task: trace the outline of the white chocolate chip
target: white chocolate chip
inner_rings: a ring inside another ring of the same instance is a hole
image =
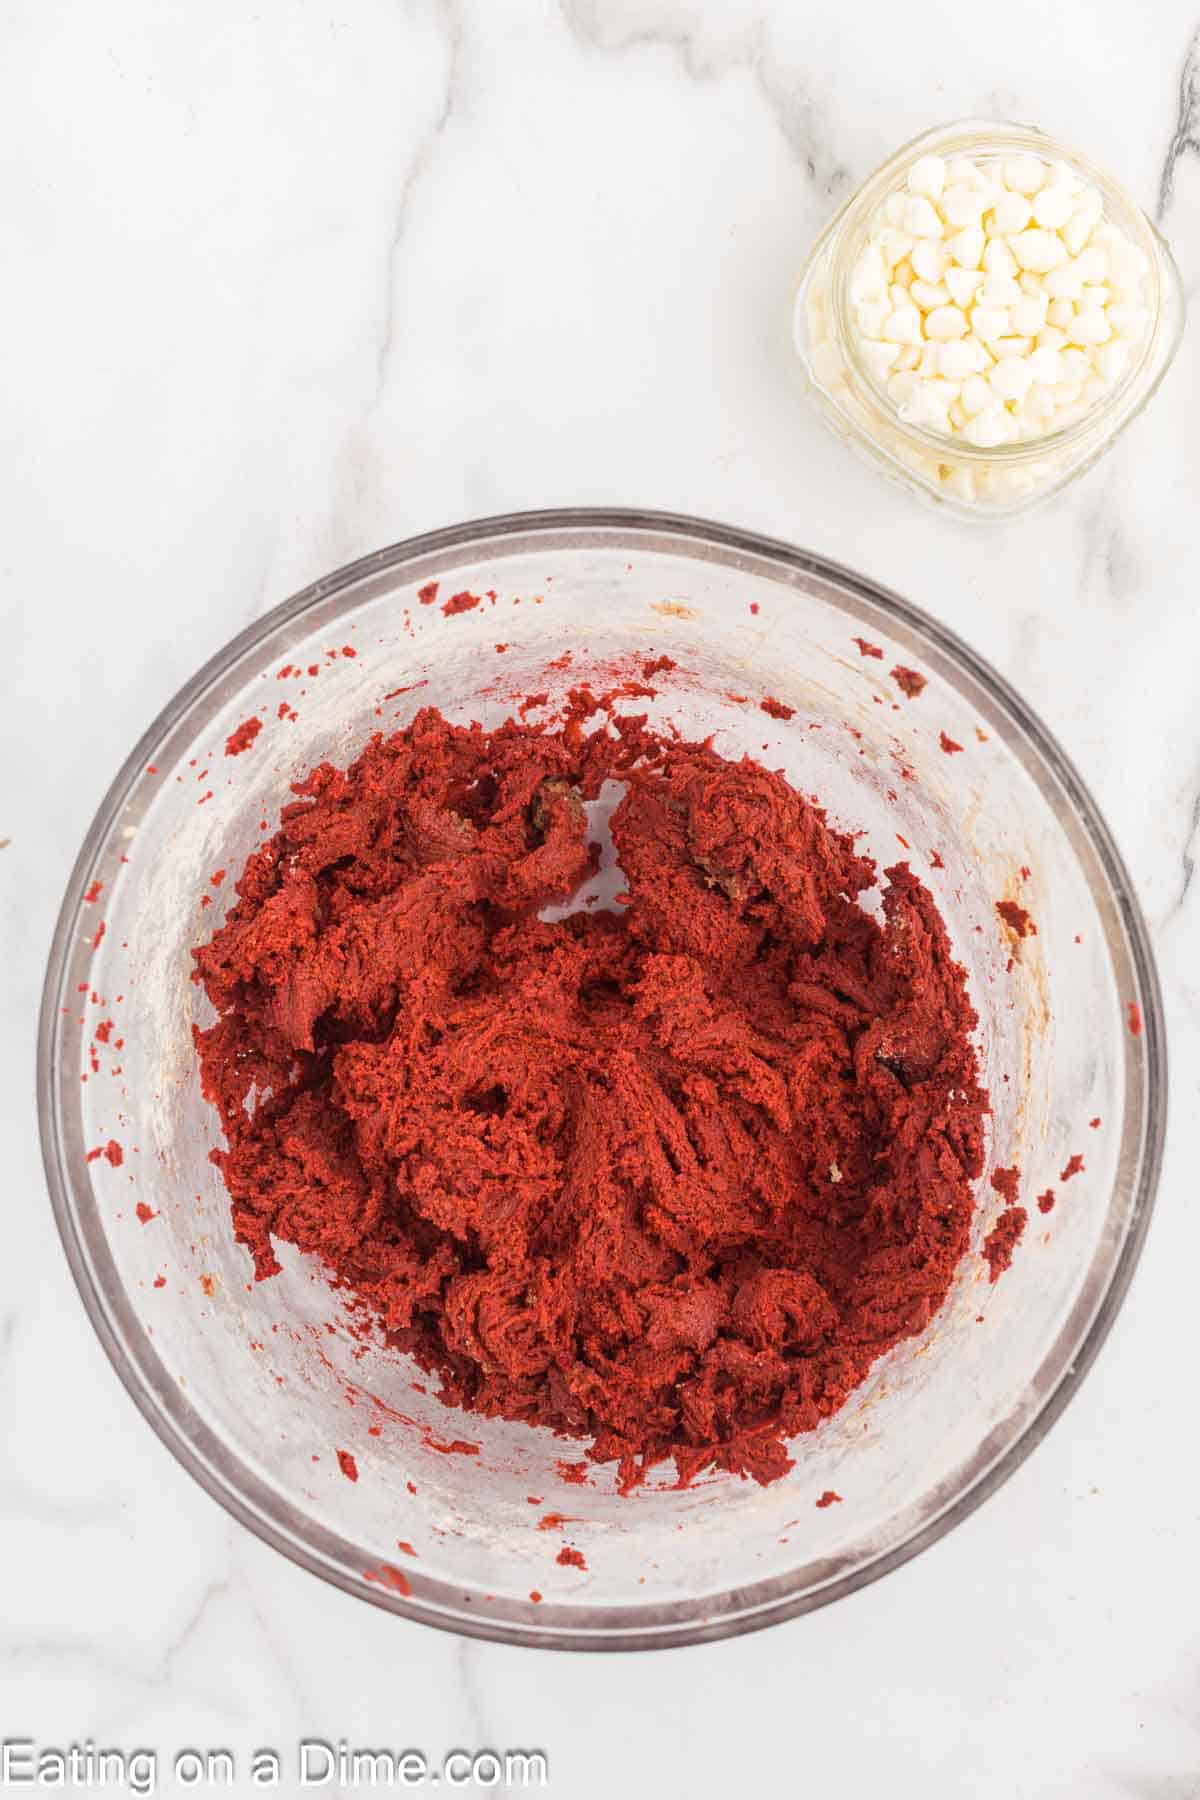
[[[1067,252],[1061,239],[1057,234],[1035,227],[1015,235],[1008,240],[1014,255],[1022,268],[1043,274],[1055,268],[1067,259]]]
[[[1005,237],[1024,231],[1029,224],[1033,210],[1029,201],[1023,192],[1005,191],[997,201],[992,214],[998,232]],[[1070,205],[1068,201],[1066,217],[1070,215]]]
[[[983,254],[985,238],[982,228],[976,224],[970,224],[946,241],[946,248],[956,263],[965,268],[973,269],[978,268]]]
[[[976,293],[984,278],[982,270],[974,268],[964,268],[952,266],[945,270],[944,282],[954,303],[964,308],[972,304]]]
[[[895,308],[885,322],[881,334],[884,340],[902,345],[919,345],[922,341],[921,314],[916,306],[910,303]]]
[[[946,165],[941,157],[931,154],[919,159],[908,172],[906,185],[912,194],[924,196],[934,201],[941,199],[947,176]]]
[[[930,312],[925,321],[925,332],[930,339],[943,341],[964,336],[968,328],[966,315],[959,307],[952,305],[942,305]]]
[[[1003,169],[1004,181],[1008,188],[1025,196],[1032,196],[1045,184],[1047,177],[1047,168],[1040,158],[1032,155],[1023,155],[1005,162]]]
[[[914,245],[909,259],[911,263],[915,276],[926,282],[935,283],[939,282],[947,268],[949,259],[941,242],[931,239],[922,239]]]

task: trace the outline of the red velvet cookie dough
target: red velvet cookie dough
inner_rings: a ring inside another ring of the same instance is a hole
[[[933,899],[903,862],[885,871],[878,922],[858,902],[878,881],[875,866],[776,773],[652,734],[643,720],[620,718],[585,732],[591,696],[561,728],[451,726],[432,708],[391,738],[375,737],[348,771],[323,764],[297,785],[275,836],[246,861],[227,920],[194,959],[217,1022],[196,1034],[204,1092],[218,1111],[228,1147],[213,1153],[230,1193],[235,1230],[264,1279],[278,1270],[273,1239],[315,1255],[459,1406],[588,1439],[593,1462],[616,1461],[624,1488],[672,1456],[682,1482],[711,1465],[769,1482],[791,1466],[786,1441],[836,1411],[882,1353],[928,1324],[968,1246],[987,1108],[968,1035],[976,1020]],[[627,891],[620,912],[582,910],[550,924],[538,909],[569,898],[598,863],[583,806],[609,777],[625,784],[611,827]]]

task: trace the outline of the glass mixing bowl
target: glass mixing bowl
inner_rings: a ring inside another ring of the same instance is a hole
[[[719,1638],[784,1619],[852,1591],[927,1546],[997,1487],[1050,1426],[1090,1364],[1126,1291],[1146,1228],[1163,1144],[1165,1079],[1162,1012],[1147,934],[1118,854],[1090,796],[1055,743],[1010,688],[949,632],[895,596],[817,557],[725,527],[649,513],[561,512],[482,521],[384,549],[318,582],[241,634],[193,678],[138,742],[101,805],[68,885],[47,972],[39,1048],[40,1121],[50,1193],[70,1264],[100,1339],[135,1401],[180,1462],[241,1521],[305,1567],[375,1604],[447,1629],[528,1645],[633,1649]],[[402,725],[421,705],[494,724],[533,688],[551,693],[664,653],[679,666],[655,677],[659,698],[628,702],[735,757],[750,752],[813,794],[884,864],[908,856],[941,905],[979,1013],[978,1048],[994,1107],[988,1168],[1019,1164],[1030,1221],[1011,1268],[993,1286],[979,1248],[1002,1202],[983,1179],[972,1248],[931,1328],[884,1357],[837,1417],[794,1443],[795,1469],[769,1488],[718,1475],[677,1491],[670,1465],[629,1498],[616,1494],[611,1468],[581,1467],[582,1444],[444,1408],[414,1365],[349,1330],[345,1303],[312,1262],[283,1246],[281,1275],[256,1285],[209,1153],[218,1131],[198,1087],[190,1029],[207,1015],[188,952],[220,920],[241,862],[289,797],[289,782],[322,758],[344,765],[372,732]],[[995,909],[1003,898],[1026,907],[1038,930],[1018,943]],[[920,671],[928,686],[910,700],[890,674],[897,664]],[[251,716],[262,728],[241,754],[227,755],[227,739]],[[444,613],[442,602],[462,589],[484,597],[477,608]],[[556,1563],[564,1539],[584,1551],[586,1571]],[[795,710],[786,720],[760,710],[765,695]],[[1051,1186],[1059,1201],[1043,1216],[1032,1198]],[[549,1510],[569,1516],[560,1531],[536,1528]],[[1086,1168],[1064,1184],[1059,1174],[1077,1152]],[[355,1458],[357,1481],[342,1473],[337,1451]]]

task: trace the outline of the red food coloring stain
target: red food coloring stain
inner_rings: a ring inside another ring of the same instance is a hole
[[[1088,1121],[1091,1129],[1097,1129],[1102,1125],[1102,1120],[1100,1116],[1097,1116]]]
[[[399,687],[386,693],[383,697],[385,701],[402,695],[428,685],[428,680],[425,678],[414,683]]]
[[[760,610],[758,602],[751,602],[749,605],[749,610],[752,615],[757,616]]]
[[[1043,1214],[1049,1214],[1053,1209],[1056,1202],[1055,1192],[1053,1188],[1047,1188],[1037,1199],[1038,1210]]]
[[[507,652],[508,647],[508,643],[496,643],[494,647],[496,654],[503,654]]]
[[[158,773],[158,769],[156,765],[152,764],[147,764],[145,773],[153,775]]]
[[[907,698],[915,699],[921,694],[927,685],[927,678],[918,672],[898,663],[891,671],[891,677]]]
[[[1128,1024],[1131,1034],[1136,1037],[1141,1035],[1143,1027],[1142,1016],[1137,1002],[1132,1001],[1128,1003]]]
[[[865,658],[874,658],[882,660],[883,652],[880,647],[861,637],[856,636],[851,640],[857,647],[861,656]]]
[[[409,1479],[405,1484],[407,1490],[410,1494],[415,1496],[418,1490],[413,1482]]]
[[[1019,1169],[1015,1166],[1010,1168],[998,1168],[991,1174],[990,1183],[994,1191],[1001,1195],[1008,1205],[1016,1204],[1019,1191]]]
[[[145,1202],[139,1201],[135,1209],[137,1218],[143,1225],[147,1224],[157,1217],[158,1213],[148,1206]]]
[[[940,853],[935,849],[930,854],[929,859],[931,868],[944,869],[945,865]]]
[[[99,897],[104,885],[101,880],[97,879],[91,883],[83,898],[85,904],[93,904]]]
[[[895,835],[898,843],[907,850],[911,850],[911,846],[907,839],[902,834],[896,833]],[[893,800],[896,797],[892,796]]]
[[[125,1159],[120,1143],[111,1138],[103,1148],[102,1153],[106,1161],[114,1168],[120,1167]]]
[[[540,1531],[560,1531],[565,1524],[571,1521],[569,1516],[556,1512],[548,1512],[537,1523],[536,1529]]]
[[[397,1544],[399,1549],[408,1556],[416,1558],[418,1554],[411,1543],[405,1540],[397,1540]]]
[[[343,645],[341,651],[343,658],[355,659],[358,653],[355,648],[349,645]]]
[[[575,1567],[583,1571],[587,1571],[587,1564],[583,1553],[571,1546],[565,1545],[559,1550],[556,1560],[557,1565]]]
[[[109,1042],[114,1026],[114,1020],[106,1019],[97,1024],[95,1028],[95,1037],[98,1042],[105,1044]]]
[[[655,674],[668,672],[677,668],[677,662],[668,655],[662,655],[655,659],[650,659],[642,664],[642,679],[649,681]]]
[[[536,1604],[540,1604],[543,1597],[540,1591],[535,1589],[530,1591],[529,1596],[530,1601]]]
[[[207,908],[211,903],[212,897],[207,894],[203,894],[200,898],[199,904],[202,909]]]
[[[164,1275],[159,1275],[154,1280],[152,1285],[156,1289],[160,1289],[166,1285],[166,1279]]]
[[[438,581],[431,581],[421,587],[418,591],[418,599],[421,605],[432,605],[436,600],[439,589]]]
[[[344,1477],[352,1482],[357,1482],[359,1477],[356,1460],[350,1452],[342,1449],[337,1449],[336,1456],[339,1468]]]
[[[943,752],[948,755],[963,752],[963,746],[948,736],[943,729],[939,735],[939,744]]]
[[[105,935],[106,929],[105,921],[101,921],[91,941],[91,948],[93,952],[97,949]]]
[[[450,597],[444,604],[442,608],[443,615],[447,617],[455,616],[474,609],[481,604],[481,597],[464,590]]]
[[[205,1273],[200,1276],[199,1280],[201,1288],[206,1297],[213,1298],[215,1293],[215,1278],[210,1274]],[[280,1382],[282,1386],[282,1378],[278,1378]]]
[[[824,1491],[815,1504],[818,1509],[824,1509],[836,1503],[842,1503],[842,1496],[834,1490],[829,1489]]]
[[[760,703],[760,710],[776,719],[786,721],[795,716],[795,708],[788,706],[771,696],[767,696]]]
[[[291,676],[294,672],[294,666],[290,662],[283,665],[276,673],[276,679],[282,680]]]
[[[558,1475],[563,1482],[572,1485],[587,1485],[588,1464],[584,1462],[572,1462],[559,1459],[556,1464]]]
[[[1059,1177],[1060,1181],[1065,1183],[1066,1181],[1079,1173],[1084,1172],[1085,1164],[1083,1156],[1077,1153],[1072,1154]]]
[[[225,741],[224,754],[228,757],[239,755],[251,746],[262,729],[262,720],[256,716],[251,716],[238,725]]]

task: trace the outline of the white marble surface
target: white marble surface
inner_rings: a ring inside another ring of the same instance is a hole
[[[788,283],[831,205],[905,136],[954,115],[1004,113],[1043,124],[1108,163],[1163,222],[1192,290],[1200,276],[1200,30],[1195,1],[1016,0],[992,18],[952,3],[816,8],[775,0],[214,0],[17,0],[0,23],[5,365],[0,496],[5,704],[0,719],[0,1066],[7,1147],[0,1316],[0,1736],[250,1749],[320,1735],[423,1747],[541,1745],[559,1796],[775,1794],[1012,1800],[1189,1800],[1200,1794],[1200,1456],[1197,1160],[1200,1149],[1200,719],[1198,341],[1194,321],[1166,389],[1109,460],[1046,511],[983,534],[925,512],[847,457],[797,395],[786,344]],[[1154,931],[1172,1032],[1173,1117],[1158,1214],[1132,1294],[1093,1375],[1043,1446],[978,1514],[899,1573],[825,1612],[728,1645],[641,1657],[573,1658],[461,1642],[387,1617],[319,1584],[246,1534],[182,1474],[132,1408],[93,1339],[54,1236],[34,1134],[32,1041],[43,963],[64,878],[97,800],[137,733],[200,661],[255,615],[330,566],[419,529],[511,508],[605,501],[677,508],[764,529],[857,564],[945,618],[1014,680],[1062,739],[1109,814]]]

